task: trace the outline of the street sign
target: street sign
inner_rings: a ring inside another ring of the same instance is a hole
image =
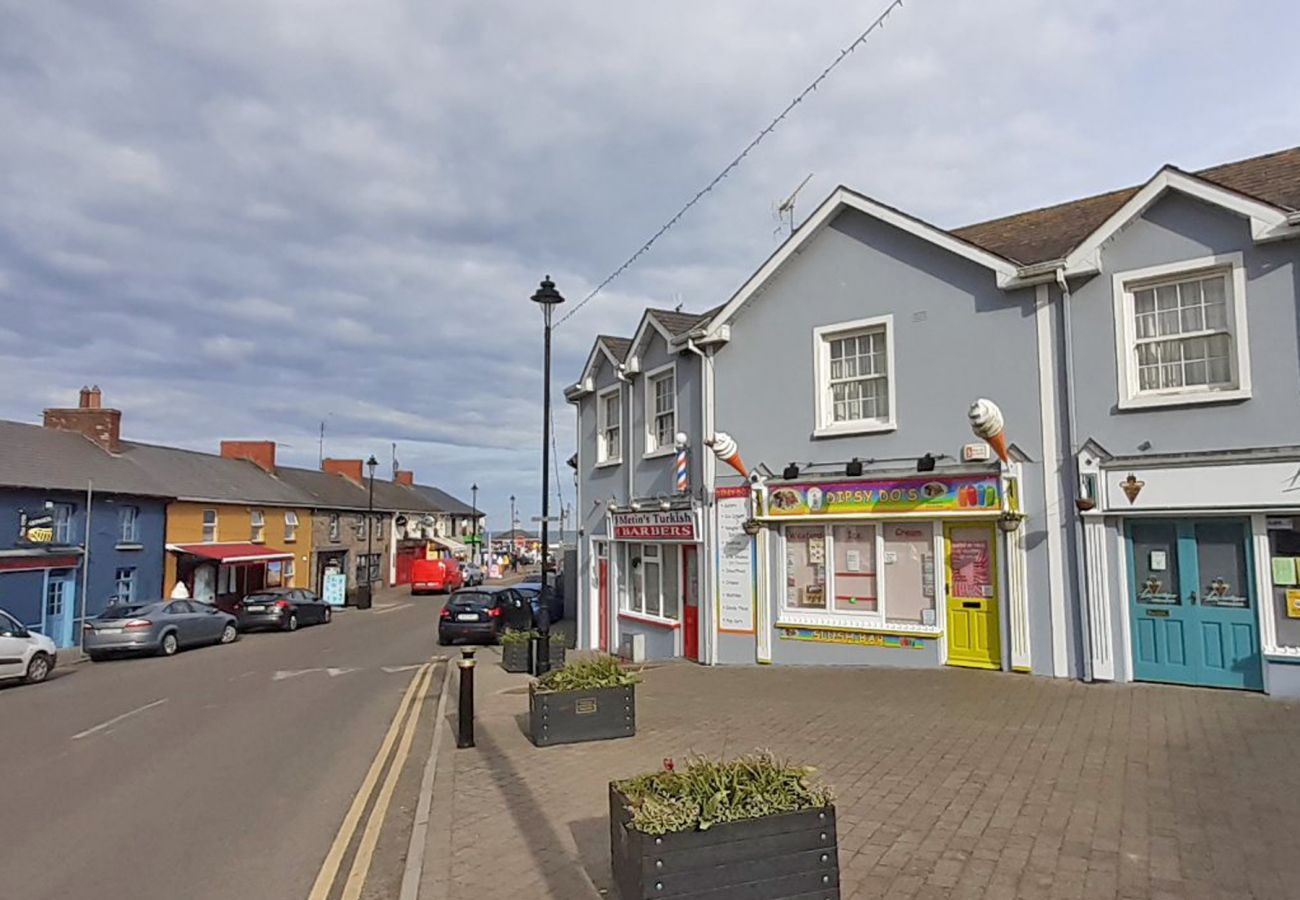
[[[544,517],[540,516],[532,516],[531,521],[535,523],[540,523],[544,521],[550,523],[558,523],[562,520],[557,516]]]

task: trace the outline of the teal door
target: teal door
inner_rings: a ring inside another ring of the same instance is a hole
[[[73,646],[73,629],[76,610],[75,589],[75,570],[63,569],[47,571],[45,590],[45,600],[42,632],[53,640],[58,648]]]
[[[1129,560],[1134,677],[1139,680],[1256,690],[1263,688],[1251,563],[1248,523],[1237,520],[1151,520],[1130,522],[1127,531]]]

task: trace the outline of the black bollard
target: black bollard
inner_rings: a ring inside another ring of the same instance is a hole
[[[475,746],[474,723],[474,670],[475,666],[474,649],[468,648],[462,650],[462,658],[457,662],[460,673],[457,748],[470,748]]]

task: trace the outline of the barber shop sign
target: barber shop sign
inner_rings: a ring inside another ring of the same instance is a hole
[[[692,510],[670,510],[666,511],[625,512],[612,514],[613,536],[615,540],[658,541],[663,542],[693,542],[697,540],[696,513]]]

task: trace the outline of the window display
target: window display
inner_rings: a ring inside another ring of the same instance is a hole
[[[889,600],[889,617],[891,621],[910,622],[930,626],[936,624],[935,607],[936,601],[934,555],[934,533],[931,523],[909,523],[884,526],[884,548],[883,557],[886,586]]]
[[[878,612],[878,604],[875,544],[875,527],[870,525],[836,525],[832,530],[835,564],[834,568],[835,584],[834,609],[852,612]]]
[[[821,526],[811,527],[790,527],[785,530],[787,589],[787,605],[796,609],[826,610],[826,604],[825,529]]]
[[[640,615],[676,620],[680,613],[680,588],[678,556],[681,547],[674,544],[640,543],[620,544],[621,560],[618,579],[622,609]]]
[[[1300,647],[1300,555],[1300,519],[1283,518],[1269,520],[1269,540],[1272,582],[1271,593],[1277,645],[1283,647]]]

